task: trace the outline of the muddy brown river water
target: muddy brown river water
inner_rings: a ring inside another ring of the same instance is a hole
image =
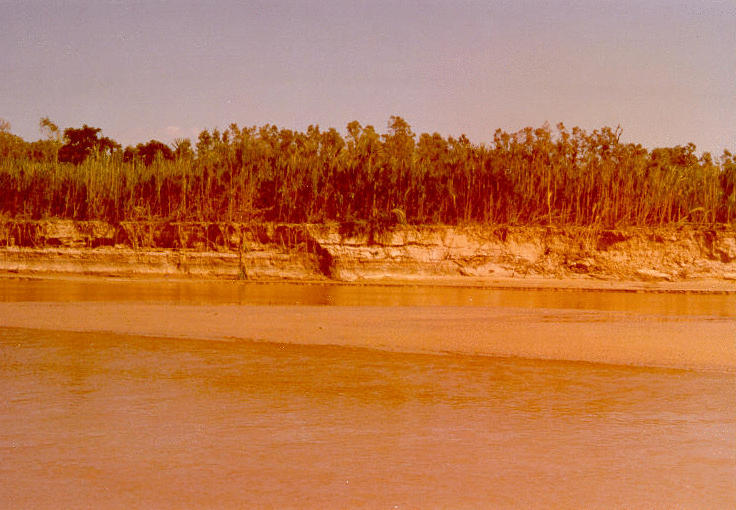
[[[499,290],[452,288],[81,280],[0,280],[0,508],[735,508],[736,502],[736,295],[645,294]]]

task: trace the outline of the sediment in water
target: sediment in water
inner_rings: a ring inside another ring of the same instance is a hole
[[[387,279],[440,281],[447,278],[477,282],[516,279],[520,280],[547,279],[586,281],[673,282],[717,281],[722,288],[736,288],[736,230],[730,227],[704,229],[687,226],[614,229],[575,227],[533,227],[490,225],[450,226],[397,226],[380,232],[356,229],[354,225],[335,224],[211,223],[155,221],[108,223],[96,221],[76,221],[62,220],[28,221],[0,219],[0,272],[17,274],[56,273],[125,276],[169,276],[266,280],[270,279],[360,281]]]

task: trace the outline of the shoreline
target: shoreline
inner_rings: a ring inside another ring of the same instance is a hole
[[[116,224],[63,220],[28,221],[0,219],[0,278],[40,277],[45,278],[83,277],[153,279],[240,280],[255,282],[304,282],[351,285],[419,285],[463,287],[651,292],[736,293],[736,229],[731,227],[705,228],[682,226],[655,228],[596,229],[585,227],[530,227],[497,225],[433,226],[394,226],[385,231],[355,233],[338,224],[318,224],[127,222]]]
[[[0,275],[0,328],[15,328],[138,335],[158,339],[196,339],[220,341],[250,341],[305,345],[329,345],[415,353],[473,355],[612,364],[617,365],[736,372],[736,291],[672,287],[676,283],[606,282],[606,287],[585,287],[563,280],[507,281],[490,282],[464,279],[393,281],[276,280],[242,281],[147,276],[119,277],[62,273],[58,274]]]
[[[659,229],[599,230],[564,228],[489,226],[401,226],[382,233],[354,234],[340,232],[340,225],[130,224],[117,227],[108,224],[60,221],[0,223],[0,297],[0,327],[106,332],[153,337],[272,342],[311,345],[336,345],[408,352],[445,353],[692,369],[736,370],[736,324],[730,302],[736,294],[736,230]],[[577,309],[575,292],[620,294],[618,309]],[[506,296],[491,298],[476,295],[474,306],[464,306],[472,296],[444,301],[436,294],[452,295],[455,289],[509,291]],[[683,295],[673,316],[651,304],[655,294]],[[325,286],[317,302],[282,286]],[[256,301],[242,300],[248,285],[282,285],[263,291]],[[571,293],[558,303],[546,295]],[[532,300],[518,298],[513,291],[529,295],[538,292]],[[22,281],[39,283],[30,294]],[[195,298],[190,304],[179,296]]]
[[[143,336],[152,338],[271,342],[280,344],[345,346],[399,352],[470,355],[597,363],[644,367],[736,372],[736,320],[729,317],[666,316],[615,311],[501,307],[413,306],[229,305],[189,305],[111,302],[0,302],[0,327],[58,331],[93,332]]]
[[[43,271],[16,271],[0,270],[0,284],[5,281],[104,282],[108,283],[123,282],[180,283],[215,282],[226,282],[261,285],[286,284],[296,286],[314,286],[359,288],[364,287],[403,288],[409,287],[422,288],[537,291],[611,293],[736,295],[736,282],[729,280],[707,279],[673,282],[659,281],[606,280],[575,278],[525,277],[511,278],[478,278],[435,276],[416,277],[411,279],[393,278],[380,278],[361,280],[302,279],[268,278],[242,280],[201,276],[197,277],[175,275],[118,273],[114,274],[75,272]]]

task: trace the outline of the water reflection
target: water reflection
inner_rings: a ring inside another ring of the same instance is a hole
[[[176,281],[108,280],[24,280],[0,279],[0,301],[129,301],[155,303],[190,304],[374,306],[474,306],[515,307],[626,311],[650,314],[685,315],[710,315],[736,318],[736,294],[682,294],[613,292],[570,290],[539,290],[489,289],[461,287],[401,286],[363,286],[326,283],[260,283],[229,281]]]
[[[148,338],[95,333],[44,332],[0,328],[0,389],[6,397],[0,412],[0,506],[21,508],[76,507],[156,507],[390,508],[571,507],[733,507],[736,503],[736,379],[733,374],[450,355],[401,354],[352,348]]]

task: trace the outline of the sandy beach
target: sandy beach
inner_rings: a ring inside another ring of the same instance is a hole
[[[385,306],[245,306],[229,305],[207,306],[107,302],[2,302],[0,306],[0,327],[71,331],[91,331],[173,338],[198,338],[222,341],[245,341],[346,346],[412,352],[473,354],[662,367],[727,370],[736,370],[736,321],[731,317],[650,315],[624,312],[499,307]]]

